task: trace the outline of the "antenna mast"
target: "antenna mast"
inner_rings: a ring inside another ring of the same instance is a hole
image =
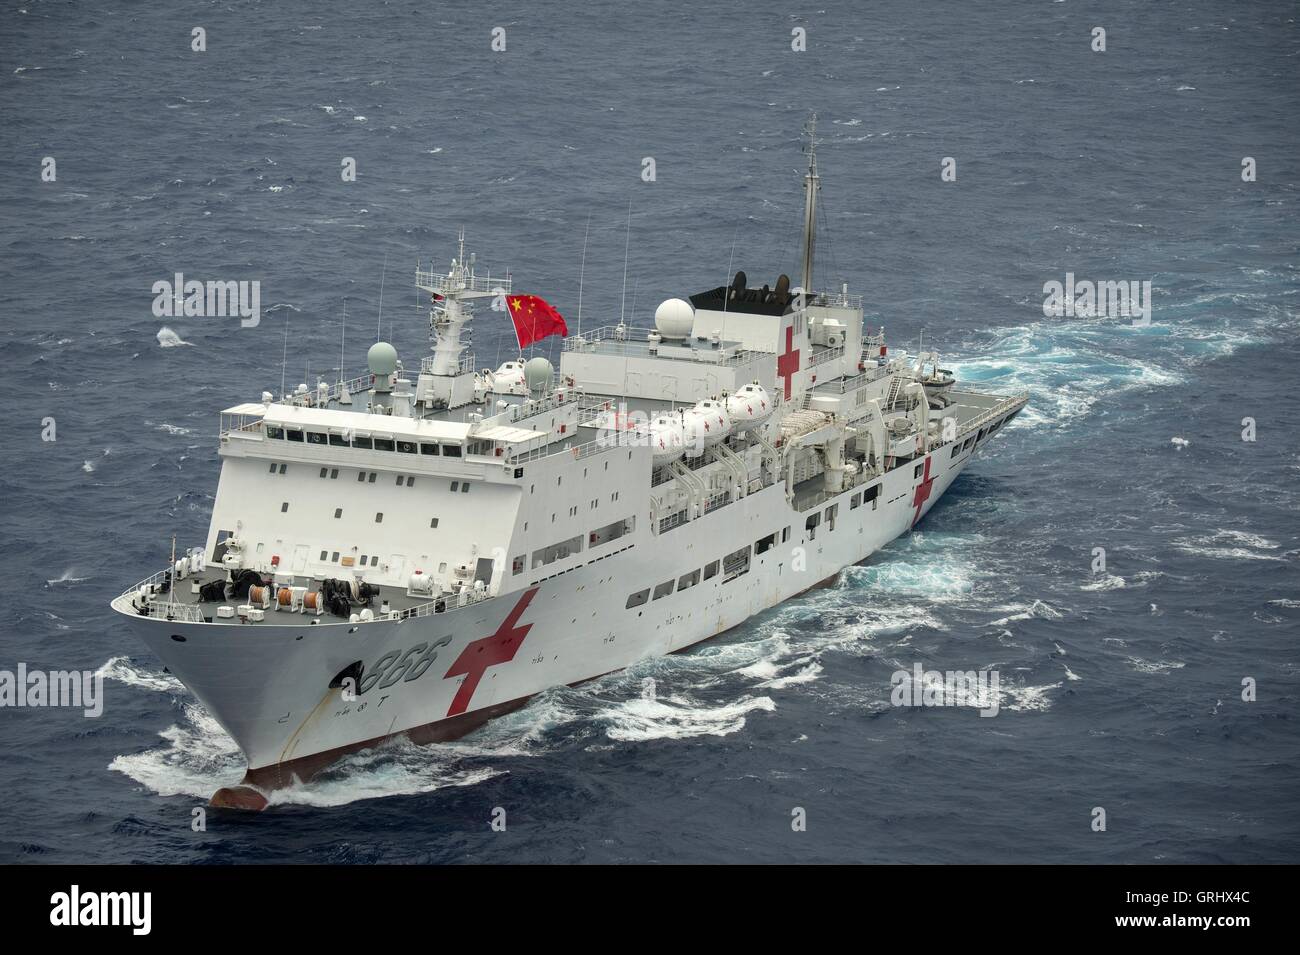
[[[630,246],[630,219],[632,204],[631,198],[629,199],[625,241],[625,260],[623,274],[623,283],[622,296],[620,308],[620,325],[625,324],[626,282],[628,262],[628,254]]]
[[[387,254],[386,252],[381,273],[381,283],[379,299],[377,326],[376,342],[380,342],[382,335],[382,311],[384,282],[386,277],[386,270]]]
[[[812,294],[812,289],[816,220],[816,194],[820,187],[815,150],[817,142],[816,135],[816,115],[814,112],[805,127],[808,143],[806,149],[809,158],[808,169],[804,179],[805,187],[805,208],[802,271],[802,285],[806,301]]]
[[[580,269],[579,293],[577,311],[577,329],[578,337],[581,337],[581,325],[583,282],[585,271],[585,259],[586,255],[591,217],[591,213],[589,213],[586,228],[584,235],[584,243]]]

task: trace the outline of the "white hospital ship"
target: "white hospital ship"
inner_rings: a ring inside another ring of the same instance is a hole
[[[222,412],[220,480],[207,539],[113,601],[112,606],[233,737],[249,762],[242,784],[215,793],[213,805],[261,809],[270,790],[304,781],[340,756],[402,733],[420,743],[455,738],[550,687],[574,684],[713,637],[861,562],[922,519],[980,448],[1024,406],[1027,398],[965,392],[932,354],[890,356],[882,332],[865,331],[860,297],[815,289],[813,272],[819,178],[814,147],[809,145],[801,282],[752,288],[741,271],[730,284],[658,306],[653,329],[608,326],[564,339],[559,374],[545,358],[508,362],[494,372],[477,372],[462,340],[476,301],[510,293],[510,285],[478,274],[462,243],[447,272],[416,270],[416,285],[431,297],[432,354],[408,370],[386,342],[370,347],[367,376],[232,407]]]

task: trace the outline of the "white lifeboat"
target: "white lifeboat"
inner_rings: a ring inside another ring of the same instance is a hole
[[[681,419],[675,415],[664,414],[656,417],[650,424],[648,430],[648,437],[652,452],[652,464],[657,467],[680,459],[685,452],[685,434]]]
[[[494,372],[487,372],[486,377],[488,386],[491,391],[498,394],[527,394],[524,363],[520,361],[506,361]]]
[[[769,418],[774,409],[771,398],[762,386],[755,382],[743,386],[727,398],[725,404],[726,410],[737,432],[743,433],[761,424]]]
[[[687,456],[695,457],[699,455],[703,449],[717,444],[724,440],[731,431],[731,422],[726,410],[720,401],[705,398],[682,415]]]

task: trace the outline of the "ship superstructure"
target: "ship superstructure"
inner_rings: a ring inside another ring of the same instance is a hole
[[[429,296],[433,353],[408,371],[387,342],[370,347],[367,375],[235,406],[222,411],[220,479],[207,540],[113,601],[115,608],[233,737],[249,761],[244,783],[214,795],[216,805],[262,808],[268,790],[306,779],[340,755],[402,733],[422,743],[454,738],[549,687],[573,684],[712,637],[860,562],[919,521],[981,447],[1025,405],[1027,399],[963,391],[932,351],[913,359],[888,354],[883,329],[866,330],[859,296],[815,290],[813,273],[819,174],[810,142],[801,285],[783,277],[754,289],[741,271],[730,284],[660,304],[653,329],[611,325],[564,339],[559,370],[542,357],[479,372],[464,351],[473,304],[511,294],[510,281],[479,275],[462,242],[447,271],[416,269],[416,285]]]

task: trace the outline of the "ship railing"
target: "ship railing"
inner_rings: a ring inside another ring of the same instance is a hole
[[[1028,393],[1022,393],[1004,399],[985,411],[961,425],[957,432],[957,439],[961,438],[992,420],[1006,413],[1016,407],[1023,407],[1028,401]]]
[[[433,599],[394,613],[396,618],[402,620],[442,613],[464,607],[488,599],[491,595],[486,589],[479,591],[471,587],[465,587],[458,593],[447,592]]]
[[[730,492],[723,492],[708,499],[703,510],[703,514],[708,514],[732,502]]]
[[[125,597],[132,596],[136,596],[141,588],[149,588],[151,592],[153,587],[167,582],[171,573],[171,569],[165,569],[156,573],[150,577],[135,584],[127,588],[120,596]]]
[[[430,288],[445,293],[455,291],[465,291],[481,293],[497,293],[508,294],[512,287],[512,280],[508,278],[495,278],[490,275],[480,276],[469,273],[462,273],[459,282],[453,282],[449,274],[417,268],[415,274],[415,285]]]
[[[814,295],[806,304],[813,306],[831,306],[861,309],[863,304],[863,297],[859,295],[852,295],[840,292],[834,293],[821,292]]]
[[[813,387],[812,392],[825,394],[830,393],[842,394],[856,390],[862,386],[878,380],[887,374],[885,367],[870,363],[866,370],[853,377],[819,383]]]
[[[198,605],[178,603],[156,599],[148,603],[148,612],[143,615],[149,618],[192,623],[201,623],[205,621],[201,609]]]
[[[594,352],[598,351],[623,357],[647,357],[658,353],[665,347],[675,347],[671,341],[653,344],[647,340],[647,336],[656,329],[625,327],[620,331],[618,326],[605,326],[563,339],[562,350],[572,352]],[[706,350],[692,349],[691,358],[699,362],[726,367],[740,366],[752,363],[765,353],[749,349],[738,348],[734,344]]]
[[[203,622],[204,618],[200,607],[195,604],[176,602],[170,590],[164,594],[160,588],[172,583],[172,572],[167,568],[128,588],[120,595],[120,599],[132,598],[132,607],[138,609],[135,601],[141,589],[145,589],[148,596],[145,616],[156,619],[178,620],[184,622]]]
[[[471,354],[460,359],[457,366],[457,370],[456,374],[460,375],[476,373],[476,360],[475,356]],[[420,370],[422,374],[433,374],[436,360],[436,356],[426,356],[421,359]]]
[[[826,362],[838,359],[843,357],[845,353],[845,346],[837,346],[832,348],[827,348],[815,353],[810,360],[809,367],[815,367]]]
[[[518,465],[560,454],[570,455],[574,460],[579,460],[620,447],[629,446],[607,438],[598,438],[579,444],[566,443],[557,448],[552,445],[545,445],[522,454],[510,457],[508,460],[511,465]]]
[[[659,523],[659,533],[664,533],[688,522],[688,511],[684,509],[662,519]]]
[[[373,384],[374,376],[370,374],[365,374],[343,382],[336,382],[328,386],[325,400],[325,404],[337,401],[345,388],[350,396],[369,390]],[[299,407],[322,407],[319,391],[315,389],[310,389],[305,392],[284,395],[279,403]]]

